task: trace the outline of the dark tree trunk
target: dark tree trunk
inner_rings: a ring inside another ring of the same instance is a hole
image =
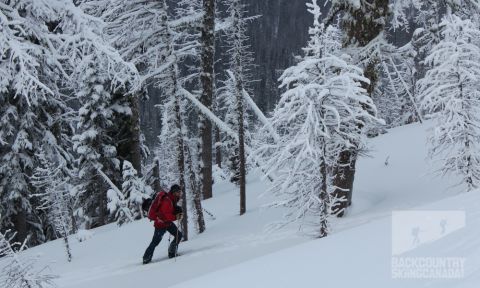
[[[240,215],[243,215],[246,211],[246,173],[245,156],[245,152],[244,133],[245,135],[244,126],[243,100],[242,93],[242,85],[241,81],[237,79],[237,98],[238,128],[239,144],[238,142],[239,148],[239,174],[240,196]]]
[[[26,239],[28,234],[27,233],[27,216],[26,211],[22,208],[21,203],[18,202],[20,201],[16,201],[16,205],[15,206],[17,210],[17,214],[13,215],[14,219],[13,220],[16,233],[15,240],[16,242],[23,243]]]
[[[328,212],[327,208],[329,204],[328,201],[327,192],[328,194],[327,185],[327,169],[325,163],[322,163],[320,167],[320,174],[322,180],[321,189],[319,195],[318,195],[321,201],[322,209],[320,217],[321,217],[319,238],[327,237],[328,233],[328,221],[327,223]],[[325,154],[325,146],[324,148],[324,156]]]
[[[67,229],[64,229],[63,234],[64,234],[63,237],[64,242],[67,255],[67,258],[68,262],[71,262],[72,258],[71,250],[68,238],[68,234],[69,236]]]
[[[97,176],[97,177],[99,181],[97,182],[102,184],[96,187],[96,188],[98,192],[96,193],[97,199],[98,218],[97,222],[95,223],[93,228],[99,227],[105,225],[109,223],[109,212],[107,206],[108,201],[107,200],[107,191],[109,187],[105,185],[104,180],[101,176]]]
[[[130,147],[131,155],[131,162],[133,167],[137,170],[137,174],[139,178],[142,177],[142,156],[141,139],[140,116],[140,95],[136,95],[131,97],[131,109],[132,111],[130,127],[131,133],[131,149]]]
[[[162,189],[160,182],[160,164],[157,158],[155,158],[155,164],[153,170],[153,174],[154,180],[153,184],[155,192],[159,192],[163,190]]]
[[[333,203],[332,210],[333,213],[340,217],[344,216],[345,209],[351,205],[352,193],[354,180],[356,159],[356,155],[350,150],[347,150],[340,153],[337,165],[334,170],[334,175],[333,184],[336,188],[333,193],[334,198],[341,200]]]
[[[215,27],[215,0],[203,0],[204,18],[201,36],[202,50],[201,54],[202,64],[201,82],[202,84],[202,94],[200,99],[201,103],[211,110],[213,97],[214,77],[214,49],[215,35],[214,31]],[[208,199],[212,197],[212,124],[207,118],[200,114],[199,125],[199,131],[201,139],[200,147],[201,146],[200,154],[201,166],[200,179],[201,177],[202,192],[204,199]]]
[[[142,96],[139,92],[137,94],[128,96],[128,105],[132,111],[132,115],[122,116],[118,117],[119,125],[115,127],[113,131],[111,131],[111,136],[117,143],[117,154],[120,159],[129,161],[135,169],[140,178],[142,175],[142,152],[140,118],[140,100]],[[120,98],[125,97],[125,94],[118,93],[114,96]]]

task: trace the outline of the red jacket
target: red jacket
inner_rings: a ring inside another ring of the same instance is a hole
[[[153,209],[152,213],[156,216],[154,222],[155,228],[167,228],[172,222],[176,220],[176,216],[174,213],[174,208],[175,204],[180,200],[171,193],[167,193],[162,191],[157,196],[152,205],[151,209]]]

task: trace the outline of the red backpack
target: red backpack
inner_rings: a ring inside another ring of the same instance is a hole
[[[162,191],[158,193],[154,199],[151,204],[147,214],[148,219],[154,221],[158,218],[157,213],[156,213],[159,207],[161,202],[166,195],[167,197],[167,193],[163,191]]]

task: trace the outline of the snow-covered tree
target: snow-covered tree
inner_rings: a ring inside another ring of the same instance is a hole
[[[371,97],[374,92],[378,84],[380,72],[381,49],[386,43],[384,31],[389,19],[390,11],[390,1],[386,0],[362,0],[358,1],[346,0],[331,0],[331,6],[327,15],[324,21],[329,25],[333,24],[338,18],[340,21],[340,26],[343,31],[343,47],[351,51],[349,53],[352,57],[352,63],[363,69],[363,75],[370,80],[362,84]],[[351,149],[343,151],[339,156],[338,166],[336,168],[334,183],[337,188],[336,194],[344,196],[347,196],[348,200],[341,209],[342,211],[346,206],[351,204],[356,163],[359,151],[352,147]]]
[[[108,190],[107,194],[108,200],[108,208],[111,214],[115,215],[115,219],[119,225],[138,219],[142,218],[142,204],[145,199],[150,197],[150,190],[145,186],[143,181],[138,176],[137,172],[130,161],[124,160],[122,168],[122,179],[121,194],[119,189],[112,188]]]
[[[414,60],[416,53],[414,47],[410,43],[398,48],[389,44],[385,44],[382,50],[381,65],[381,72],[379,82],[372,96],[377,107],[380,117],[385,120],[388,127],[394,127],[418,121],[422,121],[421,112],[415,96],[416,91],[415,86],[417,74]]]
[[[34,260],[22,260],[12,247],[11,243],[12,237],[7,237],[8,231],[4,234],[0,233],[0,258],[8,263],[3,269],[2,273],[0,275],[0,282],[4,287],[19,288],[41,288],[56,287],[53,281],[56,277],[52,275],[45,274],[40,271],[34,269]],[[23,249],[23,245],[20,248],[21,251]]]
[[[158,35],[145,35],[141,33],[133,33],[133,31],[141,31],[149,34],[149,29],[155,25],[155,10],[154,1],[102,0],[98,1],[84,0],[79,6],[88,13],[102,18],[105,23],[102,30],[107,41],[118,50],[122,58],[133,65],[140,75],[140,81],[134,84],[132,89],[125,89],[113,91],[116,95],[116,105],[130,108],[130,113],[118,113],[115,120],[117,127],[115,138],[117,154],[120,159],[125,159],[130,162],[137,171],[140,180],[143,173],[142,165],[149,152],[144,145],[140,125],[140,105],[142,100],[148,96],[146,85],[148,78],[145,74],[150,72],[150,63],[159,63],[158,59],[152,54],[151,44],[156,42]]]
[[[458,16],[449,14],[442,21],[440,25],[442,40],[437,44],[433,46],[430,54],[425,60],[430,69],[426,72],[425,77],[418,82],[420,92],[419,97],[423,109],[427,112],[429,117],[435,119],[436,125],[430,138],[431,147],[430,154],[439,158],[442,162],[441,172],[444,174],[451,173],[459,174],[469,191],[479,187],[480,181],[480,129],[480,86],[478,80],[480,76],[480,31],[478,26],[468,19],[462,19]]]
[[[319,22],[321,14],[318,2],[314,0],[308,4],[308,11],[314,15],[314,25],[309,29],[310,39],[307,46],[304,50],[305,54],[296,65],[285,70],[280,79],[282,87],[288,89],[282,95],[271,119],[272,126],[279,132],[279,140],[273,145],[273,149],[267,146],[263,152],[268,151],[265,164],[276,176],[270,191],[280,196],[275,206],[288,206],[291,210],[286,216],[289,221],[314,221],[318,237],[325,237],[329,232],[328,218],[332,213],[332,206],[348,199],[336,199],[332,183],[332,168],[336,166],[339,154],[346,149],[359,149],[363,139],[362,126],[376,118],[366,111],[375,111],[374,106],[365,89],[360,86],[369,80],[362,75],[362,69],[349,63],[351,57],[341,53],[340,31],[332,25],[327,28]]]
[[[211,110],[214,96],[214,67],[215,45],[215,23],[216,17],[215,0],[203,0],[203,18],[201,30],[201,75],[202,93],[200,99],[202,104]],[[202,194],[204,199],[212,198],[212,124],[207,117],[200,115],[198,125],[200,141],[198,150],[200,158],[200,173],[199,177]]]
[[[226,122],[234,131],[238,131],[238,139],[233,139],[227,135],[223,142],[228,156],[228,167],[231,172],[231,180],[240,186],[240,215],[244,214],[246,210],[246,160],[245,145],[247,134],[246,116],[244,100],[244,90],[248,90],[248,83],[250,79],[250,71],[252,66],[253,60],[252,54],[249,50],[249,39],[247,35],[247,31],[248,25],[252,18],[247,16],[246,5],[240,0],[225,0],[224,3],[227,8],[229,28],[225,30],[226,34],[226,44],[230,71],[226,71],[228,79],[225,82],[225,87],[223,91],[224,105],[226,105]]]
[[[433,46],[439,43],[440,39],[440,35],[439,24],[443,14],[445,13],[445,7],[441,1],[425,0],[419,1],[415,4],[416,12],[415,22],[417,27],[413,32],[412,38],[410,42],[415,52],[414,61],[416,72],[416,79],[420,79],[424,77],[427,67],[425,67],[425,58],[430,52]]]
[[[74,120],[71,105],[72,98],[67,94],[76,89],[78,67],[84,67],[83,61],[93,54],[101,55],[103,59],[117,59],[104,68],[114,72],[113,78],[120,82],[123,77],[132,79],[132,70],[101,37],[101,21],[86,15],[71,1],[56,0],[44,1],[18,0],[20,1],[3,1],[0,7],[1,43],[1,54],[7,60],[1,62],[0,74],[2,111],[2,122],[6,124],[2,129],[1,154],[3,167],[0,188],[0,201],[5,217],[0,228],[13,227],[18,233],[19,242],[26,238],[27,230],[33,231],[29,240],[33,243],[43,242],[46,236],[42,234],[37,205],[29,195],[35,192],[29,178],[40,161],[37,156],[42,148],[50,159],[62,159],[64,173],[73,168],[73,160],[71,146]]]
[[[73,90],[81,106],[78,112],[78,116],[76,134],[73,138],[73,147],[78,156],[78,166],[77,207],[76,214],[83,219],[83,225],[89,228],[105,224],[110,221],[107,205],[107,191],[113,187],[107,182],[111,181],[116,186],[121,186],[122,181],[120,156],[126,157],[119,150],[124,148],[124,143],[139,142],[139,133],[129,133],[130,138],[126,139],[124,133],[125,127],[135,126],[134,114],[137,113],[135,103],[131,101],[133,95],[138,89],[137,71],[134,65],[122,59],[122,55],[117,52],[102,35],[107,27],[105,23],[97,18],[87,15],[88,20],[84,25],[94,26],[93,31],[74,31],[81,36],[79,41],[73,45],[67,45],[61,48],[71,54],[70,60],[75,64],[72,68],[72,77],[78,81],[68,87]],[[128,155],[140,153],[132,148]],[[100,169],[108,179],[99,174]],[[102,37],[96,36],[95,32]]]
[[[38,118],[36,110],[41,106],[41,102],[45,99],[54,97],[55,89],[44,75],[54,69],[63,67],[56,60],[57,52],[55,48],[47,45],[50,34],[46,22],[55,19],[55,15],[57,2],[41,3],[30,1],[6,1],[2,1],[0,8],[0,54],[3,59],[0,63],[0,100],[1,104],[0,151],[0,212],[4,216],[0,225],[1,230],[11,228],[17,231],[17,240],[23,242],[26,238],[29,229],[32,242],[43,241],[44,236],[39,227],[40,222],[34,206],[30,199],[32,189],[29,179],[36,163],[35,156],[36,141],[46,131],[37,125]],[[20,7],[24,7],[24,11],[20,12]],[[35,223],[32,227],[27,223]]]
[[[95,55],[88,62],[87,67],[81,70],[83,74],[79,75],[79,82],[76,93],[82,105],[79,111],[79,120],[77,126],[77,134],[73,138],[75,151],[78,155],[79,171],[79,178],[78,197],[81,204],[76,214],[83,216],[87,227],[93,227],[108,223],[107,200],[107,191],[110,187],[98,173],[98,169],[102,170],[117,186],[121,181],[121,172],[120,161],[117,156],[116,139],[112,138],[117,131],[116,120],[119,114],[130,114],[132,109],[120,100],[124,95],[115,93],[110,86],[111,80],[108,71],[104,68],[107,63]]]
[[[3,216],[1,226],[2,230],[11,228],[18,232],[17,241],[24,241],[27,237],[28,229],[32,235],[39,233],[41,238],[44,234],[27,225],[27,220],[34,220],[30,217],[36,217],[37,214],[30,200],[31,188],[29,178],[35,166],[34,147],[33,137],[37,134],[28,133],[33,130],[36,116],[28,104],[25,98],[21,97],[14,98],[11,92],[6,92],[1,94],[1,106],[0,111],[2,118],[2,134],[0,156],[0,211]],[[39,224],[38,218],[31,222]],[[44,239],[39,239],[41,243]]]
[[[116,187],[111,187],[107,192],[107,199],[108,203],[107,205],[108,209],[113,216],[119,226],[125,223],[131,222],[135,220],[133,217],[132,213],[128,206],[128,200],[122,192]]]
[[[198,54],[195,50],[198,46],[199,29],[203,16],[200,1],[179,1],[173,9],[168,9],[166,1],[114,0],[108,5],[102,5],[99,13],[108,24],[106,31],[115,47],[119,49],[124,59],[130,61],[135,64],[141,75],[141,84],[143,91],[149,84],[158,87],[162,95],[162,102],[158,104],[162,114],[162,128],[159,138],[159,149],[155,152],[157,159],[161,164],[159,172],[163,184],[168,186],[176,182],[185,188],[184,163],[184,146],[183,142],[186,135],[184,114],[185,108],[180,90],[186,83],[193,81],[199,74],[182,75],[182,70],[179,66],[186,58],[196,60]],[[184,233],[186,237],[186,223],[188,217],[184,217]],[[95,6],[95,2],[90,2],[91,6]],[[132,29],[139,33],[131,33]],[[169,15],[173,11],[173,16]]]
[[[43,153],[37,156],[41,162],[40,166],[36,167],[35,172],[32,177],[33,183],[39,191],[36,195],[41,201],[41,205],[37,209],[45,210],[47,214],[49,222],[52,225],[57,237],[61,237],[64,241],[68,261],[72,261],[72,255],[68,237],[71,233],[75,231],[72,204],[72,192],[73,188],[71,182],[70,177],[64,173],[64,167],[63,163],[56,163],[48,159],[46,155]]]
[[[122,172],[123,176],[122,191],[128,201],[128,206],[134,218],[138,219],[142,217],[142,210],[141,206],[144,200],[149,197],[148,191],[144,186],[143,181],[138,177],[138,173],[130,162],[124,160]]]
[[[195,57],[197,45],[194,40],[190,40],[189,30],[193,28],[187,24],[184,28],[176,23],[184,21],[188,24],[190,17],[185,18],[180,15],[176,15],[173,21],[169,21],[169,15],[165,12],[162,17],[162,26],[164,30],[164,38],[165,48],[163,51],[165,58],[164,70],[153,78],[154,83],[161,89],[164,96],[162,123],[162,132],[160,136],[160,148],[163,149],[163,162],[168,167],[162,168],[169,178],[170,183],[178,183],[185,191],[182,206],[184,213],[182,224],[184,239],[188,240],[188,228],[187,201],[190,199],[197,199],[196,194],[201,191],[192,189],[197,187],[197,183],[187,183],[192,181],[196,181],[195,177],[191,177],[187,175],[187,166],[192,165],[190,158],[186,158],[187,148],[186,142],[190,142],[187,131],[185,114],[188,108],[186,100],[183,95],[183,88],[191,76],[181,76],[179,65],[182,61],[191,56]],[[201,221],[203,217],[201,209],[195,213],[197,224],[202,227]],[[175,29],[170,25],[175,22]],[[167,12],[166,3],[163,4]]]
[[[192,151],[197,145],[189,145],[188,140],[185,146],[185,153],[186,163],[185,167],[188,181],[186,181],[190,192],[188,196],[191,198],[190,201],[192,208],[192,216],[197,233],[203,233],[206,228],[201,201],[201,192],[198,188],[198,182],[197,177],[198,173],[196,173],[195,167],[198,167],[195,162]],[[195,141],[190,140],[189,142]]]
[[[228,70],[227,79],[223,82],[223,86],[218,89],[218,93],[216,101],[221,108],[216,111],[218,115],[222,114],[225,123],[235,131],[238,131],[238,116],[236,113],[235,83],[233,74]],[[220,143],[218,143],[225,152],[223,169],[230,175],[230,181],[238,186],[240,181],[240,175],[239,166],[240,168],[239,147],[238,142],[233,138],[227,135],[221,133]]]
[[[161,132],[159,136],[159,150],[158,152],[160,163],[162,163],[161,174],[161,182],[170,185],[167,183],[176,183],[179,178],[179,169],[177,160],[178,150],[176,139],[178,139],[180,131],[177,131],[175,110],[176,98],[175,96],[167,97],[161,106],[162,112],[162,125]]]
[[[415,68],[415,75],[416,79],[420,79],[424,77],[427,69],[425,62],[425,58],[430,54],[432,47],[439,43],[441,39],[440,31],[441,33],[440,23],[443,17],[449,10],[464,19],[471,19],[475,22],[478,17],[471,17],[480,11],[480,3],[476,0],[464,0],[460,1],[454,0],[412,0],[410,1],[396,0],[397,14],[402,14],[402,8],[405,19],[405,10],[414,9],[415,13],[415,20],[416,28],[413,32],[412,38],[410,42],[415,52],[414,60]],[[476,22],[478,26],[480,23]]]

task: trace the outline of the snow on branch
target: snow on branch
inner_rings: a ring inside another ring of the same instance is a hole
[[[112,188],[106,192],[109,200],[108,207],[111,213],[116,212],[117,216],[121,216],[127,218],[131,222],[135,221],[126,203],[126,200],[122,192],[109,178],[101,169],[99,166],[95,167],[97,171],[108,184]]]
[[[254,112],[255,114],[261,122],[268,130],[275,141],[279,141],[279,136],[278,134],[273,127],[271,123],[259,108],[253,100],[249,95],[247,91],[244,88],[243,92],[243,96]]]
[[[190,92],[183,88],[181,88],[180,91],[187,99],[191,101],[198,110],[211,121],[214,122],[217,127],[222,131],[227,134],[238,142],[238,134],[234,131],[224,122],[216,116],[193,95]],[[272,181],[271,173],[267,173],[264,169],[259,160],[252,157],[250,157],[257,165],[262,171],[269,180]],[[247,154],[252,155],[255,153],[249,146],[245,145],[245,150]]]

